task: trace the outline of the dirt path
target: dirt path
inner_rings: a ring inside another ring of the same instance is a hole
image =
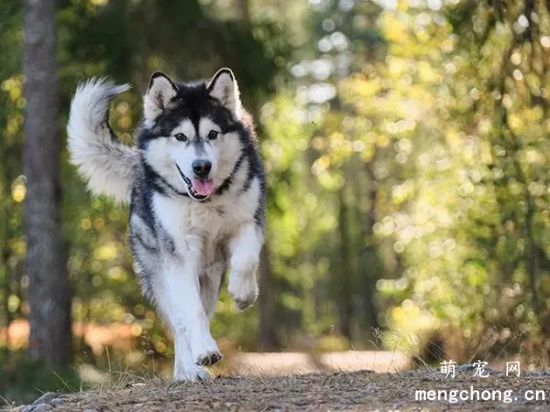
[[[470,370],[463,370],[454,380],[444,379],[437,370],[424,370],[395,374],[379,374],[369,371],[324,374],[320,373],[283,377],[226,377],[214,379],[206,383],[170,385],[160,380],[131,385],[119,390],[98,390],[65,395],[47,394],[43,396],[32,405],[17,408],[18,412],[69,411],[117,411],[228,410],[376,410],[493,410],[550,411],[550,372],[535,373],[519,378],[506,377],[494,372],[490,378],[473,378]],[[465,390],[471,397],[471,386],[482,397],[491,394],[498,397],[497,390],[505,398],[501,400],[475,401],[458,400],[457,404],[444,401],[415,400],[415,390]],[[544,391],[545,400],[527,400],[525,395],[533,394],[538,390],[539,399]]]

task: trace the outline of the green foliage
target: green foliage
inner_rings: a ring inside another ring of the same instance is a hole
[[[278,135],[292,138],[296,125],[308,126],[311,118],[316,126],[299,134],[310,137],[289,155],[283,156],[293,143],[279,144],[265,157],[279,160],[292,185],[277,177],[281,191],[275,190],[276,213],[270,215],[272,224],[284,230],[269,234],[279,280],[293,296],[301,296],[301,314],[312,313],[311,318],[302,318],[302,332],[327,333],[331,325],[360,344],[378,322],[390,329],[384,340],[388,348],[398,347],[413,355],[435,334],[442,338],[445,352],[457,359],[468,360],[473,352],[481,356],[505,356],[520,352],[540,366],[549,359],[532,357],[534,346],[547,353],[543,338],[549,334],[548,164],[547,75],[544,69],[548,63],[548,10],[537,2],[526,24],[522,16],[530,2],[461,3],[441,9],[418,5],[413,7],[403,0],[393,9],[371,9],[371,14],[357,6],[346,11],[334,2],[316,2],[310,19],[319,53],[297,63],[291,70],[298,88],[294,104],[289,110],[298,121],[280,115],[284,110],[269,102],[262,119],[271,138],[264,147],[270,148]],[[375,21],[380,32],[361,54],[354,46],[356,22]],[[320,99],[313,92],[321,84],[334,94],[334,98]],[[297,258],[315,268],[313,276],[291,258]],[[337,63],[351,54],[353,59],[339,73]],[[305,287],[304,275],[315,278],[312,288]],[[279,301],[289,307],[294,304],[284,294]],[[293,252],[290,259],[280,260],[285,251]],[[308,211],[306,199],[312,199],[313,209]],[[304,319],[316,319],[315,327]],[[285,249],[276,250],[279,241]]]
[[[413,92],[415,84],[431,91],[429,95],[410,101],[408,106],[417,107],[424,102],[428,110],[421,118],[420,123],[434,127],[419,135],[427,144],[416,153],[418,165],[412,185],[401,186],[408,194],[399,215],[394,215],[395,249],[400,250],[406,266],[402,283],[412,285],[409,298],[389,313],[388,326],[406,336],[410,333],[424,339],[435,333],[443,337],[448,352],[458,358],[468,359],[471,353],[499,356],[520,351],[525,342],[548,333],[549,298],[545,285],[550,273],[548,262],[549,244],[548,196],[543,187],[548,187],[548,125],[544,114],[546,106],[542,85],[548,84],[548,75],[537,68],[547,64],[547,47],[548,11],[538,3],[527,36],[520,23],[523,10],[520,2],[508,2],[506,16],[481,2],[476,8],[469,2],[450,9],[450,25],[435,18],[426,27],[430,48],[398,47],[403,38],[391,45],[389,53],[416,65],[418,77],[409,71],[413,84],[405,92]],[[420,15],[410,14],[387,17],[398,19],[405,33],[420,38],[417,22]],[[548,358],[531,358],[537,365],[544,365]],[[457,18],[462,13],[470,17]]]

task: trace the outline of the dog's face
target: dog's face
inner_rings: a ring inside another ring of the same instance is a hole
[[[237,128],[239,120],[240,106],[238,87],[232,72],[228,69],[220,69],[209,82],[190,85],[180,85],[175,83],[162,73],[156,73],[152,76],[148,91],[144,97],[145,130],[141,138],[140,147],[144,152],[146,162],[164,179],[179,190],[187,192],[192,199],[200,201],[207,199],[231,174],[241,154],[242,146]]]

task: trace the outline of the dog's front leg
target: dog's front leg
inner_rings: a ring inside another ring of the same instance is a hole
[[[256,272],[259,262],[259,257],[263,241],[263,235],[261,231],[254,222],[249,222],[241,226],[233,237],[229,240],[229,245],[231,268],[231,273],[229,279],[228,290],[235,302],[238,309],[242,310],[251,305],[255,300],[258,294],[258,288],[256,278]]]
[[[214,364],[221,359],[221,355],[214,340],[209,332],[209,322],[201,301],[198,271],[200,255],[191,254],[187,255],[185,260],[171,256],[165,260],[160,276],[159,288],[161,293],[156,296],[157,302],[166,316],[173,331],[175,340],[175,353],[174,380],[189,380],[204,379],[207,375],[201,365],[208,366]]]

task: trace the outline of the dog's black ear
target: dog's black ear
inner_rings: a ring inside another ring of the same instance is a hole
[[[175,83],[166,75],[160,72],[156,72],[151,77],[148,89],[144,97],[144,116],[146,121],[152,121],[167,108],[172,98],[176,96],[178,89]]]
[[[210,95],[218,100],[224,106],[228,109],[238,118],[241,107],[240,97],[238,85],[233,72],[228,68],[222,68],[215,74],[208,84],[208,91]]]

